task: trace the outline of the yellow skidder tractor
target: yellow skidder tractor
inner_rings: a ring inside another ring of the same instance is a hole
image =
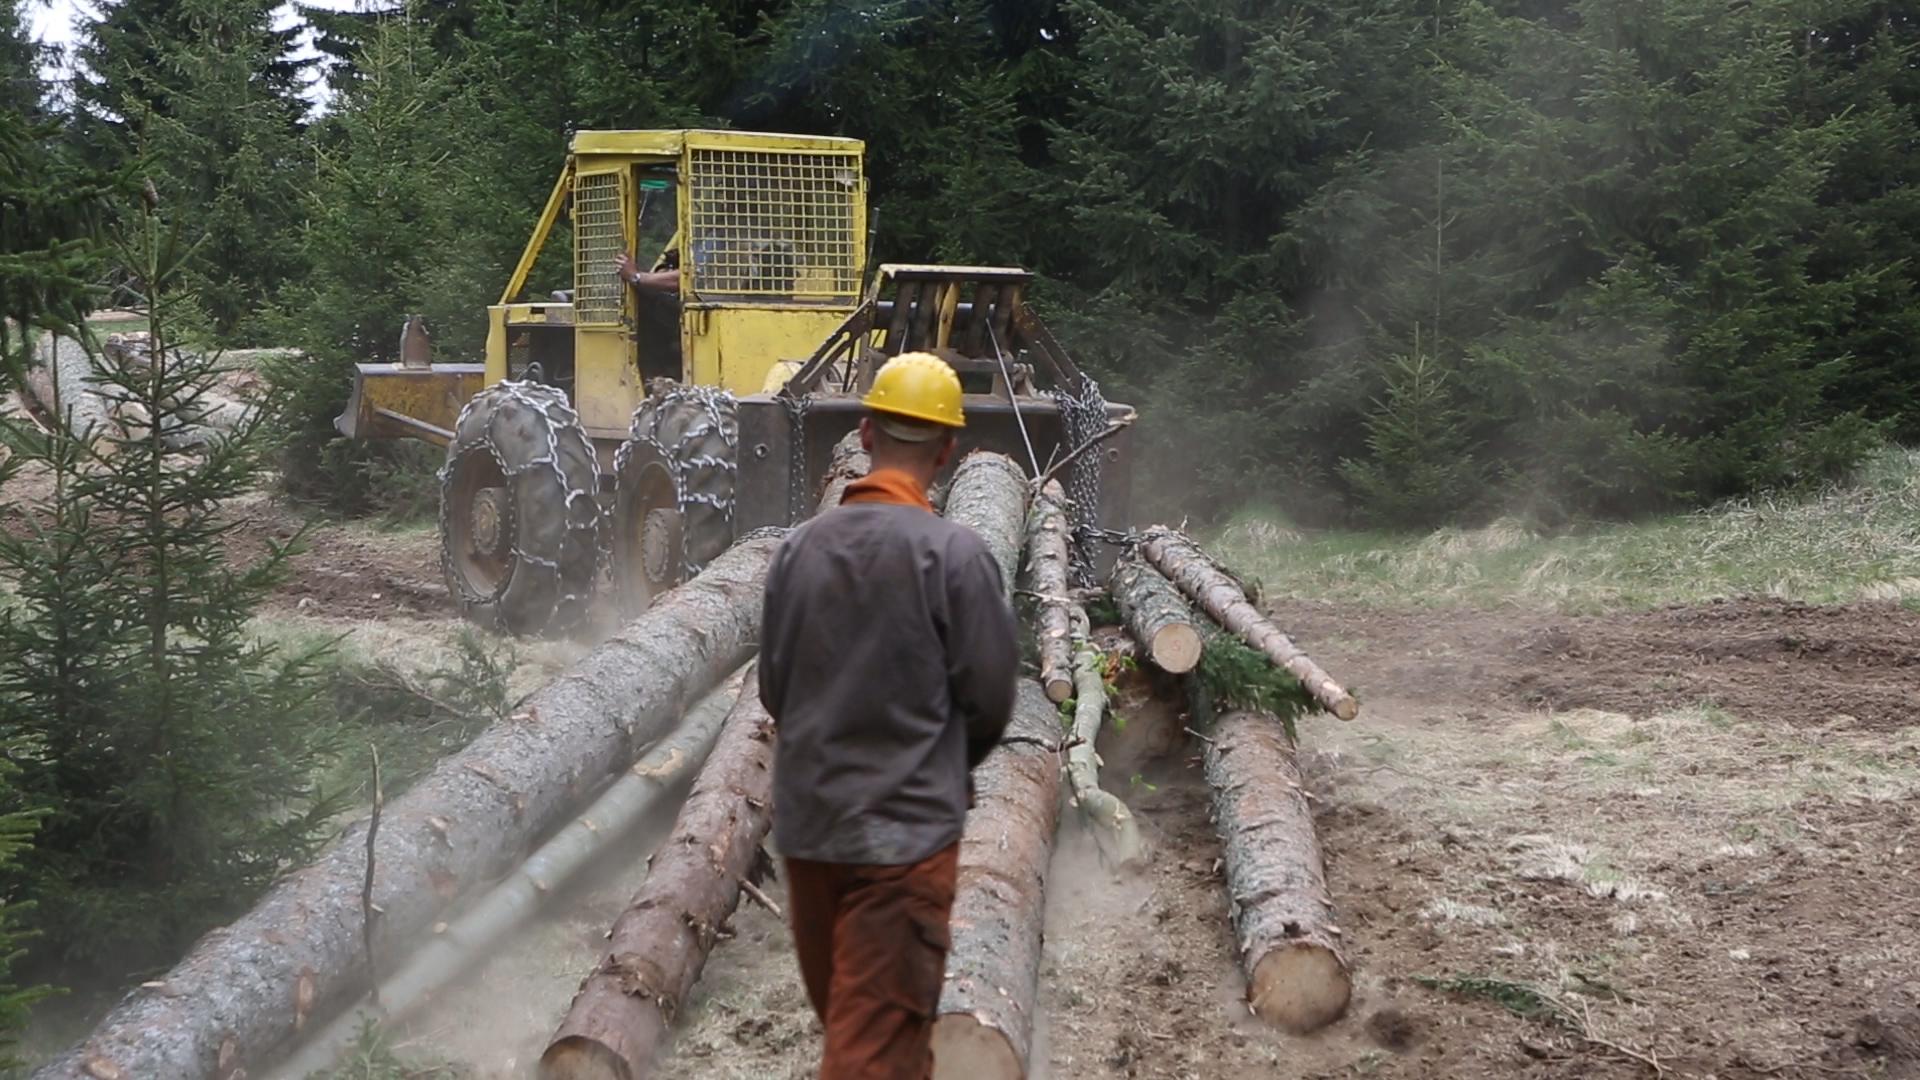
[[[515,634],[567,633],[585,622],[605,566],[623,609],[636,612],[753,529],[796,524],[812,507],[836,444],[863,414],[859,400],[881,362],[904,351],[929,351],[954,367],[966,389],[963,446],[995,448],[1039,472],[1072,457],[1062,473],[1083,536],[1125,518],[1129,472],[1128,407],[1107,404],[1024,301],[1031,274],[1012,268],[882,265],[867,280],[868,213],[861,141],[721,131],[581,131],[500,302],[489,308],[485,363],[434,363],[416,321],[408,323],[397,363],[358,364],[351,401],[336,427],[352,438],[418,438],[446,447],[440,524],[446,580],[463,613]],[[538,299],[522,297],[538,257],[563,217],[571,224],[573,288]]]

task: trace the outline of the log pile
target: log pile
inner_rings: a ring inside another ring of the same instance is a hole
[[[329,1013],[340,1017],[319,1042],[337,1046],[356,1020],[392,1018],[433,991],[579,863],[577,840],[658,799],[666,777],[699,771],[691,796],[542,1059],[543,1080],[647,1077],[672,1021],[745,892],[769,828],[773,727],[752,689],[734,695],[722,729],[712,705],[668,736],[688,704],[750,659],[766,570],[776,539],[743,541],[658,604],[387,808],[373,851],[376,955],[412,938],[430,941],[366,1002],[340,1013],[368,981],[360,884],[367,871],[366,827],[356,826],[314,864],[280,883],[251,914],[202,941],[174,971],[123,1001],[85,1043],[37,1072],[40,1080],[113,1080],[140,1076],[237,1078]],[[1089,626],[1090,593],[1068,588],[1065,506],[1056,485],[1038,492],[1008,457],[978,451],[961,462],[947,491],[946,516],[975,530],[999,563],[1010,594],[1025,551],[1041,679],[1022,679],[1008,736],[975,773],[976,803],[963,832],[948,971],[935,1028],[935,1075],[943,1080],[1025,1080],[1032,1060],[1049,868],[1065,788],[1110,866],[1136,864],[1146,852],[1138,821],[1123,800],[1102,788],[1099,751],[1114,688],[1163,697],[1179,672],[1192,672],[1217,634],[1204,629],[1208,617],[1299,680],[1322,709],[1350,718],[1354,700],[1255,608],[1237,582],[1181,534],[1153,529],[1117,565],[1109,587],[1125,628]],[[1237,710],[1204,736],[1205,771],[1223,844],[1235,933],[1253,1013],[1291,1031],[1311,1031],[1342,1015],[1352,988],[1311,813],[1285,727],[1272,715]],[[496,878],[651,745],[653,751],[591,809],[458,920],[435,923],[460,895]],[[855,438],[839,445],[820,506],[829,509],[867,464]],[[322,1050],[296,1060],[324,1066]]]
[[[113,333],[90,343],[49,333],[39,345],[34,363],[27,368],[22,390],[47,417],[65,417],[75,433],[83,437],[138,431],[148,423],[143,409],[134,403],[117,400],[117,391],[102,384],[103,371],[138,372],[153,362],[151,338],[144,332]],[[245,428],[257,418],[258,407],[223,386],[200,391],[178,414],[178,424],[162,434],[169,447],[201,447],[221,435]]]

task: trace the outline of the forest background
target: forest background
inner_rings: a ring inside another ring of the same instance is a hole
[[[178,335],[201,346],[294,346],[301,354],[268,367],[275,407],[232,455],[140,488],[138,437],[108,462],[59,439],[8,446],[63,477],[51,520],[0,541],[0,954],[22,947],[23,982],[115,982],[158,967],[325,837],[330,813],[365,790],[322,790],[370,693],[323,647],[277,650],[247,637],[247,620],[285,565],[225,566],[214,504],[267,477],[307,513],[403,516],[431,509],[433,454],[334,438],[354,362],[393,358],[405,314],[424,313],[441,357],[469,358],[577,129],[708,126],[863,137],[878,224],[873,260],[1024,265],[1040,274],[1036,303],[1083,366],[1141,412],[1143,512],[1215,521],[1252,508],[1303,527],[1479,525],[1503,516],[1545,532],[1822,484],[1920,431],[1920,189],[1920,5],[1862,0],[641,0],[433,0],[339,11],[260,0],[104,0],[84,10],[68,57],[32,40],[20,0],[0,0],[0,356],[16,372],[36,331],[83,323],[90,308],[170,295]],[[142,501],[196,508],[193,527],[135,529]],[[569,286],[565,235],[534,275],[540,290]],[[0,994],[0,1030],[18,1026],[33,994]],[[498,705],[496,694],[463,710],[467,732]],[[144,577],[156,563],[189,567],[181,580]],[[172,393],[212,374],[186,364]],[[496,685],[456,672],[447,685]]]

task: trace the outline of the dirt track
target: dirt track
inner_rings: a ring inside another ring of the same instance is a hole
[[[1051,1078],[1352,1077],[1920,1076],[1920,827],[1920,727],[1909,726],[1904,704],[1920,686],[1920,619],[1895,605],[1816,609],[1759,601],[1590,618],[1287,605],[1277,613],[1311,651],[1365,695],[1360,721],[1309,720],[1302,727],[1332,882],[1357,975],[1351,1014],[1323,1034],[1296,1040],[1263,1029],[1244,1012],[1203,782],[1190,756],[1177,753],[1143,775],[1109,778],[1138,810],[1157,854],[1149,871],[1115,881],[1072,826],[1063,834],[1050,889],[1038,1054]],[[470,1061],[481,1076],[520,1076],[598,949],[603,931],[640,875],[645,839],[414,1026],[405,1045]],[[763,909],[744,907],[708,968],[662,1074],[701,1080],[806,1078],[819,1038],[796,979],[784,927]],[[1417,981],[1465,976],[1526,983],[1556,994],[1575,1026],[1513,1015],[1484,995],[1452,993]]]
[[[1281,605],[1276,615],[1365,702],[1357,723],[1314,718],[1301,726],[1332,883],[1357,978],[1351,1014],[1326,1032],[1297,1040],[1261,1028],[1242,1007],[1205,787],[1188,752],[1107,778],[1137,809],[1156,856],[1147,872],[1113,880],[1072,825],[1062,835],[1050,890],[1038,1053],[1050,1078],[1174,1078],[1811,1076],[1920,1077],[1920,723],[1920,615],[1894,603],[1820,607],[1747,600],[1626,614],[1561,617],[1527,612]],[[521,1077],[644,869],[644,834],[401,1036],[402,1052],[467,1061],[479,1077]],[[795,976],[785,928],[762,908],[743,908],[687,1010],[664,1074],[699,1080],[806,1078],[818,1038]],[[316,529],[271,608],[304,615],[445,629],[450,619],[431,534],[333,526]],[[1529,984],[1556,994],[1576,1027],[1513,1015],[1485,995],[1452,993],[1419,982],[1471,977]],[[241,556],[292,536],[292,519],[264,500],[234,505]]]

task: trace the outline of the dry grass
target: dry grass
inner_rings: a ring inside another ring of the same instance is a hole
[[[1374,532],[1301,534],[1268,515],[1250,515],[1222,529],[1213,544],[1227,561],[1260,579],[1269,596],[1437,606],[1512,604],[1566,611],[1643,608],[1753,594],[1816,603],[1868,600],[1920,602],[1920,451],[1889,449],[1865,464],[1853,480],[1812,497],[1739,500],[1695,513],[1542,536],[1507,518],[1478,529],[1442,529],[1425,536]]]

